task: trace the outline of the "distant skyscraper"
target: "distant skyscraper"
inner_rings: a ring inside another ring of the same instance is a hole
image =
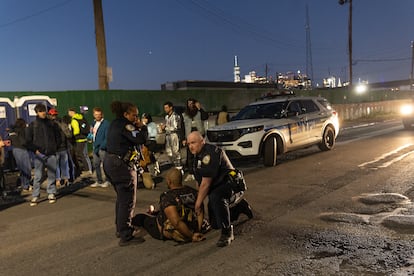
[[[240,73],[240,67],[238,65],[237,55],[236,57],[235,55],[234,60],[234,82],[237,83],[241,82]]]

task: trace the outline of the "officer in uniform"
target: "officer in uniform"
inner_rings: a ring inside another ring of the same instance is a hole
[[[223,150],[211,144],[206,144],[204,139],[200,132],[194,131],[189,134],[187,138],[187,143],[190,151],[194,156],[193,168],[195,178],[199,185],[199,191],[195,206],[195,210],[197,214],[201,212],[201,208],[204,200],[208,195],[209,200],[208,205],[208,210],[211,226],[216,229],[221,229],[221,236],[216,245],[222,247],[229,245],[234,240],[233,229],[231,223],[230,208],[229,210],[230,199],[234,193],[226,182],[224,177],[228,174],[228,169],[233,169],[232,164]],[[251,219],[253,215],[250,206],[244,198],[237,204],[240,205],[237,211],[244,213]]]
[[[111,104],[112,112],[116,115],[116,119],[112,121],[109,127],[107,137],[107,153],[104,159],[104,170],[107,177],[113,185],[117,195],[115,212],[116,218],[115,222],[116,226],[116,235],[120,238],[119,245],[124,246],[144,241],[133,236],[134,229],[131,225],[131,220],[134,207],[136,189],[133,179],[134,167],[131,163],[131,157],[136,154],[135,147],[145,143],[147,138],[147,132],[145,126],[138,130],[135,124],[138,114],[138,109],[134,104],[115,101]]]

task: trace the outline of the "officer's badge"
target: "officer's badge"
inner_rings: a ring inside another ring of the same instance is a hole
[[[210,155],[205,155],[202,160],[202,162],[204,165],[208,165],[210,162]]]
[[[131,124],[127,124],[125,127],[127,130],[131,132],[135,130],[135,127]]]

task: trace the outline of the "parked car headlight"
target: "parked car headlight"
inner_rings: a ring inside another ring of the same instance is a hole
[[[400,114],[404,116],[408,116],[413,114],[414,112],[414,110],[413,105],[409,104],[404,104],[406,105],[402,105],[400,109]]]
[[[259,126],[258,126],[246,128],[240,129],[240,136],[244,136],[243,135],[256,132],[261,131],[265,128],[264,127],[263,125]]]

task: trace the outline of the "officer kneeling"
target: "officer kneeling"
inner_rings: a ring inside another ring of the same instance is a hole
[[[201,213],[204,199],[209,195],[208,210],[211,226],[215,229],[221,229],[221,236],[216,246],[223,247],[228,245],[234,240],[233,229],[230,220],[231,220],[229,207],[231,199],[234,194],[230,186],[226,181],[226,176],[229,170],[234,168],[224,151],[218,147],[206,143],[203,137],[197,130],[188,135],[187,142],[190,151],[194,156],[193,168],[195,178],[199,185],[199,190],[195,206],[196,213]],[[243,199],[238,202],[240,211],[245,214],[251,219],[253,215],[251,209],[246,200]]]

